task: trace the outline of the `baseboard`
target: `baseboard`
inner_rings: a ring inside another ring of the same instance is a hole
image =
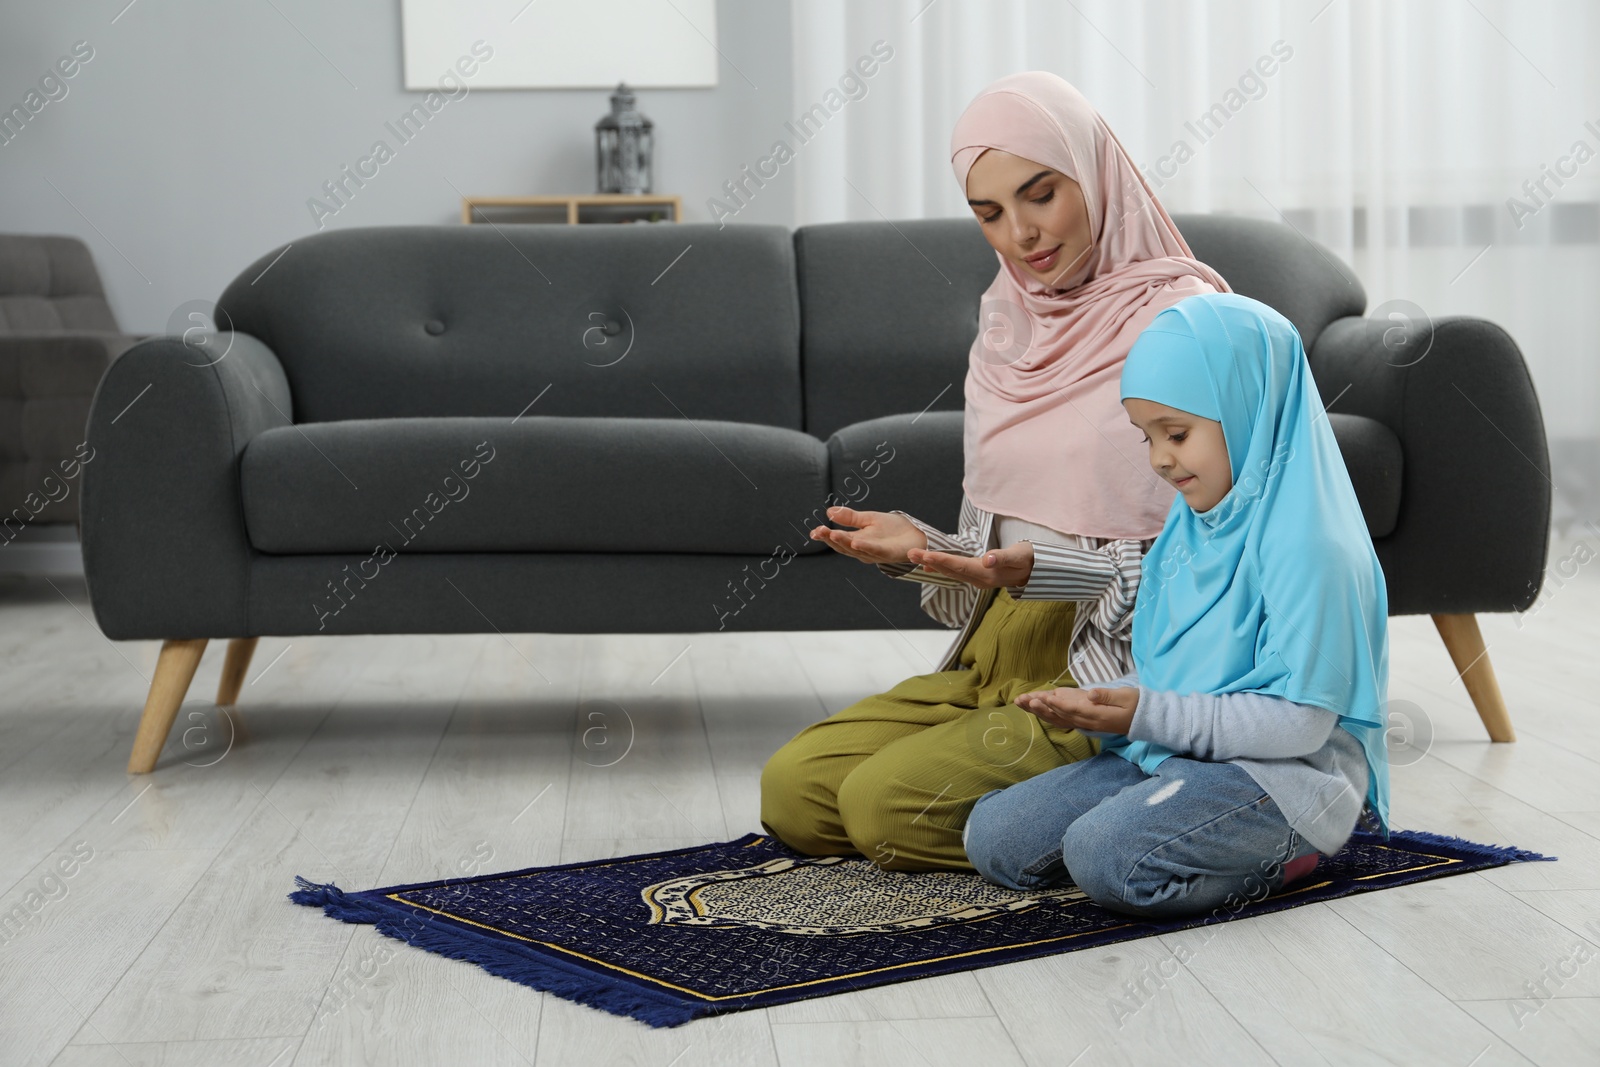
[[[74,526],[53,524],[30,527],[22,531],[10,541],[0,540],[0,574],[46,575],[51,576],[83,576],[84,570],[81,549]]]

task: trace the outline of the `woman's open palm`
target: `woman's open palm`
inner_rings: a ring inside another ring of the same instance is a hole
[[[904,516],[887,512],[859,511],[843,506],[833,506],[826,509],[828,519],[856,529],[840,531],[821,524],[810,531],[810,537],[828,545],[836,551],[866,563],[907,563],[907,551],[927,548],[926,535]]]

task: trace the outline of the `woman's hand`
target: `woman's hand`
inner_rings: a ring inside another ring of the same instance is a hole
[[[859,511],[843,506],[833,506],[826,509],[828,519],[857,529],[851,530],[837,530],[821,524],[810,531],[811,539],[821,541],[840,553],[863,562],[892,564],[909,562],[908,551],[926,549],[927,542],[925,534],[904,516],[887,512]]]
[[[1139,699],[1138,687],[1093,688],[1086,690],[1070,687],[1021,694],[1014,700],[1017,705],[1048,723],[1065,728],[1126,735],[1131,727]]]
[[[1031,575],[1034,558],[1031,542],[1023,541],[1001,549],[989,550],[980,556],[972,557],[922,549],[908,553],[908,560],[922,565],[925,570],[934,571],[965,582],[979,588],[1024,585]]]

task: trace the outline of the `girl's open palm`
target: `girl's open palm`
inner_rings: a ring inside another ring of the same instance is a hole
[[[1017,705],[1048,723],[1064,728],[1126,735],[1132,724],[1139,698],[1139,690],[1135,687],[1118,687],[1085,689],[1070,687],[1020,694],[1014,699]]]
[[[859,511],[843,506],[833,506],[826,509],[827,516],[833,521],[856,528],[852,530],[837,530],[821,524],[810,531],[810,538],[823,542],[842,554],[867,563],[907,563],[907,551],[927,548],[926,535],[904,516],[887,512]]]

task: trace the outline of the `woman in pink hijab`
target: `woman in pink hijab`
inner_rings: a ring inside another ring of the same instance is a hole
[[[983,297],[965,385],[963,500],[957,533],[948,535],[905,513],[829,508],[829,518],[853,530],[816,527],[810,536],[895,578],[922,582],[922,609],[960,633],[935,673],[913,677],[807,728],[772,756],[762,775],[762,821],[776,837],[808,855],[863,854],[889,869],[971,869],[961,840],[966,817],[979,796],[1098,752],[1098,739],[1042,722],[1012,702],[1020,693],[1124,674],[1131,668],[1130,627],[1142,556],[1161,529],[1175,491],[1150,470],[1141,433],[1127,421],[1118,393],[1122,366],[1132,342],[1159,311],[1192,294],[1231,291],[1220,274],[1198,261],[1103,118],[1070,84],[1050,72],[1030,71],[1004,77],[980,92],[958,119],[951,138],[952,170],[998,259],[999,271]]]

